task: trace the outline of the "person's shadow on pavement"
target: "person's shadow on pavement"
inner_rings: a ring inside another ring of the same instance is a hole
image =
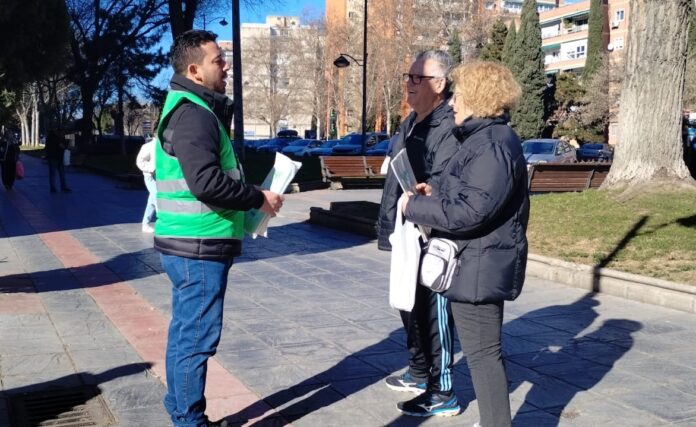
[[[624,319],[607,319],[595,331],[576,337],[557,350],[562,356],[569,355],[574,359],[560,364],[540,367],[539,370],[545,372],[546,376],[530,379],[532,386],[525,396],[525,401],[517,412],[516,420],[522,421],[526,412],[541,409],[555,417],[555,423],[547,422],[543,425],[557,426],[562,418],[574,419],[582,415],[582,411],[568,406],[578,393],[591,389],[603,379],[611,370],[616,362],[632,348],[634,341],[632,334],[643,328],[640,322]]]
[[[511,395],[526,383],[531,385],[520,408],[513,415],[513,425],[528,425],[532,422],[542,422],[537,418],[539,414],[548,413],[549,417],[543,417],[543,425],[557,425],[563,415],[570,416],[563,412],[578,392],[592,388],[612,369],[614,363],[624,355],[633,345],[631,334],[643,327],[640,323],[625,319],[608,319],[592,332],[581,335],[599,316],[595,307],[600,304],[591,292],[572,303],[565,305],[554,305],[531,311],[503,325],[503,345]]]
[[[301,382],[267,396],[236,413],[225,417],[227,421],[236,424],[257,418],[265,413],[269,405],[274,408],[280,408],[289,403],[293,403],[258,421],[251,425],[284,425],[300,419],[308,414],[333,404],[382,380],[392,372],[405,368],[407,364],[407,353],[403,344],[403,334],[401,328],[391,332],[389,336],[378,342],[348,356],[324,371],[306,379]],[[365,362],[366,358],[373,361],[377,359],[384,368],[379,368]],[[395,357],[395,352],[404,357]],[[385,394],[389,392],[385,385]]]
[[[600,381],[611,369],[615,361],[622,357],[633,345],[631,333],[640,329],[642,324],[630,320],[616,319],[607,320],[597,330],[586,335],[579,335],[599,317],[595,307],[600,303],[589,293],[571,304],[554,305],[531,311],[504,324],[502,342],[510,394],[526,383],[532,384],[521,407],[513,415],[513,425],[558,425],[558,418],[578,391],[590,388]],[[466,359],[462,358],[455,366],[454,385],[463,413],[475,398]],[[414,426],[422,424],[426,420],[402,415],[389,422],[390,426]],[[538,416],[541,411],[548,413],[541,422]]]
[[[154,250],[144,250],[135,252],[120,254],[105,261],[77,267],[65,268],[59,268],[29,273],[13,274],[0,277],[0,293],[21,293],[65,291],[70,290],[103,286],[121,282],[144,278],[160,274],[162,270],[158,258],[154,258]]]
[[[44,425],[43,422],[55,421],[57,416],[65,412],[70,411],[76,406],[83,405],[101,394],[98,385],[117,378],[129,376],[145,371],[151,367],[151,363],[133,363],[112,368],[97,374],[93,374],[89,372],[81,372],[67,375],[48,381],[5,390],[0,393],[0,400],[30,397],[36,392],[39,399],[52,394],[68,396],[52,400],[52,405],[42,405],[40,413],[17,413],[11,414],[15,417],[28,417],[33,425]],[[20,412],[24,412],[20,406]]]

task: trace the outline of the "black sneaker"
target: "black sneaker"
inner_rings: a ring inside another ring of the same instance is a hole
[[[411,376],[408,371],[400,376],[390,376],[386,378],[385,382],[388,387],[393,390],[399,391],[410,392],[418,394],[425,392],[427,386],[426,382],[419,383]]]
[[[428,391],[408,401],[398,403],[397,407],[399,411],[407,415],[420,417],[439,416],[454,416],[460,414],[461,408],[454,393],[445,394],[432,392]]]

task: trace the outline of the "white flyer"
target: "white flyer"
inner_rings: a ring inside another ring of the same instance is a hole
[[[303,164],[292,160],[290,158],[280,153],[276,153],[276,156],[274,165],[260,186],[261,189],[271,191],[279,194],[283,194]],[[267,225],[272,216],[256,209],[251,209],[245,213],[245,232],[250,235],[255,239],[259,236],[267,237]]]

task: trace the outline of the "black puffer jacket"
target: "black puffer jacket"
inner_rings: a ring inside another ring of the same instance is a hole
[[[492,302],[516,299],[523,286],[528,249],[526,231],[529,215],[529,204],[526,165],[519,138],[507,124],[508,116],[491,119],[470,119],[454,132],[461,141],[460,149],[448,163],[431,196],[416,195],[410,198],[404,217],[415,223],[432,227],[434,237],[447,237],[457,242],[460,248],[464,248],[451,288],[444,294],[449,300],[464,302]]]
[[[406,147],[410,162],[417,181],[431,183],[439,178],[448,160],[457,152],[458,141],[451,131],[455,128],[452,109],[444,100],[432,113],[416,126],[407,138],[416,116],[413,111],[400,126],[398,137],[394,143],[388,155],[393,158],[402,148]],[[383,188],[378,221],[378,248],[382,250],[391,250],[391,245],[388,238],[394,229],[397,202],[402,193],[401,188],[390,167]]]

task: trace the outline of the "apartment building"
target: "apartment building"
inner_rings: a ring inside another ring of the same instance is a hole
[[[584,68],[587,54],[588,30],[590,7],[590,0],[564,5],[556,9],[540,13],[540,21],[542,41],[542,46],[545,56],[545,69],[547,74],[554,74],[560,72],[572,72],[580,75]],[[610,67],[610,72],[620,74],[627,42],[629,11],[630,0],[603,0],[603,9],[605,20],[603,36]],[[618,134],[618,107],[614,106],[610,111],[611,116],[608,132],[608,140],[610,144],[617,144],[620,138]],[[611,79],[607,92],[611,96],[617,99],[620,89],[619,79]]]
[[[243,78],[244,116],[244,128],[245,138],[256,139],[274,137],[279,130],[290,129],[297,130],[301,135],[312,127],[314,99],[314,81],[310,77],[312,61],[316,61],[316,55],[311,42],[317,38],[316,29],[301,25],[298,17],[284,16],[267,16],[265,23],[243,23],[241,27],[241,43]],[[228,41],[219,41],[227,60],[231,65],[232,57],[232,43]],[[228,74],[227,96],[232,97],[232,69]]]
[[[565,5],[539,14],[542,40],[542,46],[545,56],[545,66],[547,74],[552,74],[562,71],[581,73],[584,67],[587,53],[587,47],[590,1],[586,0],[578,3]],[[603,0],[604,15],[608,24],[604,29],[604,39],[609,57],[612,62],[622,61],[622,54],[625,48],[628,24],[629,0]]]
[[[524,0],[483,0],[483,5],[485,9],[498,12],[504,14],[513,14],[520,15],[521,13]],[[537,11],[540,13],[548,11],[564,4],[564,0],[537,0]]]

